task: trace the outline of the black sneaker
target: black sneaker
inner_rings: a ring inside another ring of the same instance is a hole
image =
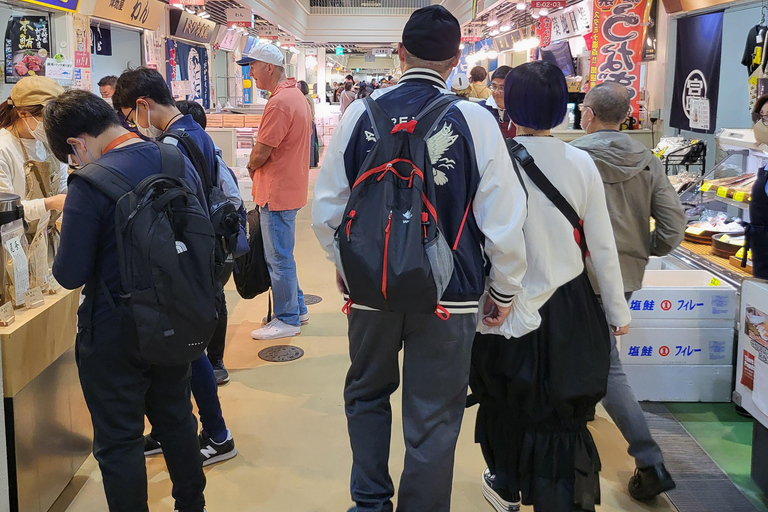
[[[205,431],[201,432],[200,437],[200,450],[203,457],[203,467],[228,460],[236,456],[237,452],[231,432],[227,430],[227,439],[221,444],[215,443]]]
[[[494,508],[498,512],[518,512],[520,509],[520,498],[519,494],[514,494],[506,490],[498,490],[494,488],[495,482],[495,476],[490,471],[487,467],[482,474],[482,491],[485,498]]]
[[[144,450],[144,455],[149,456],[163,453],[162,452],[162,448],[159,442],[157,441],[149,435],[144,436],[145,445]]]
[[[223,363],[223,360],[219,360],[212,363],[215,378],[218,385],[222,385],[227,383],[230,381],[230,377]]]
[[[647,500],[655,497],[663,492],[674,489],[676,485],[663,463],[649,468],[637,468],[634,476],[630,479],[628,487],[629,493],[635,500]]]

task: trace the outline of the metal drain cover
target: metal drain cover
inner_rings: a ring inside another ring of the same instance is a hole
[[[323,301],[322,297],[316,295],[306,294],[305,293],[304,298],[305,305],[314,305],[319,303]]]
[[[287,362],[296,360],[300,358],[304,355],[304,351],[298,347],[287,345],[278,345],[263,349],[258,354],[260,359],[270,362]]]

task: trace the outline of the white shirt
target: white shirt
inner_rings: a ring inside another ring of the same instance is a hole
[[[606,203],[603,184],[599,173],[590,155],[553,137],[516,137],[516,141],[524,145],[543,173],[553,184],[583,220],[585,236],[590,255],[587,259],[587,265],[594,269],[609,324],[616,326],[625,326],[631,322],[631,314],[624,296],[623,284],[615,241]],[[537,328],[541,320],[538,310],[544,305],[558,288],[574,279],[584,272],[581,251],[574,238],[573,227],[567,219],[527,176],[522,166],[518,166],[528,193],[528,215],[523,228],[527,255],[528,268],[522,283],[522,293],[504,325],[499,328],[491,329],[480,323],[479,332],[499,334],[509,337],[519,337]]]
[[[19,141],[14,134],[5,129],[0,129],[0,192],[10,193],[18,195],[22,198],[22,203],[24,210],[24,216],[27,221],[33,221],[41,219],[46,214],[45,199],[24,200],[26,193],[26,179],[24,169],[25,159]],[[21,139],[31,160],[46,161],[49,155],[43,143],[34,139]],[[56,194],[65,193],[67,189],[67,180],[68,176],[66,164],[60,163],[60,184],[58,190],[52,192]]]

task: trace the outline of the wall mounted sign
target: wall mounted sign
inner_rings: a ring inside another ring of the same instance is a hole
[[[186,11],[174,9],[170,11],[170,29],[173,36],[197,42],[205,43],[209,43],[213,37],[215,26],[215,22],[207,20]]]
[[[257,30],[258,28],[258,36],[261,38],[277,40],[279,35],[279,27],[272,25],[258,25]]]
[[[27,3],[48,7],[53,9],[71,12],[76,12],[78,8],[79,2],[81,0],[21,0],[22,2]]]
[[[45,62],[51,57],[50,32],[50,25],[48,16],[11,16],[8,22],[5,35],[5,83],[11,84],[17,82],[26,76],[45,76]]]
[[[74,51],[75,68],[91,68],[90,37],[89,17],[77,14],[73,14],[73,23],[76,45]]]
[[[63,85],[72,85],[74,78],[74,68],[75,70],[74,60],[68,59],[63,59],[57,62],[55,59],[48,59],[46,62],[46,76],[54,79],[58,81]]]
[[[246,8],[228,8],[226,11],[227,27],[235,27],[252,28],[253,24],[253,15],[250,9]]]
[[[97,0],[94,10],[93,16],[122,23],[129,25],[154,31],[158,30],[166,6],[158,0]]]
[[[552,42],[552,20],[548,17],[542,17],[536,20],[535,29],[536,38],[537,36],[540,41],[540,47],[543,48],[549,46]]]
[[[549,16],[551,20],[552,42],[557,41],[573,37],[587,35],[592,29],[592,10],[590,0],[586,0],[582,2],[552,14]],[[612,0],[594,0],[602,5],[607,2],[612,5]]]
[[[551,10],[561,8],[565,8],[567,3],[566,0],[532,0],[530,3],[532,9],[549,9]]]
[[[513,49],[515,41],[516,41],[511,32],[509,32],[493,38],[493,49],[499,52],[509,51]]]

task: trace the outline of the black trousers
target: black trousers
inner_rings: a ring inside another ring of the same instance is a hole
[[[231,277],[233,265],[229,260],[224,266],[222,273],[219,279],[221,286],[219,298],[219,316],[216,328],[207,349],[207,354],[209,361],[213,364],[223,360],[225,345],[227,328],[228,316],[225,294],[223,288]]]
[[[83,393],[91,415],[94,431],[94,455],[99,464],[110,512],[148,512],[147,480],[144,452],[144,415],[149,418],[158,441],[162,444],[167,466],[173,485],[172,494],[175,500],[175,509],[181,512],[203,512],[205,503],[203,493],[206,481],[203,471],[197,432],[197,422],[192,412],[190,393],[190,366],[156,366],[145,363],[139,355],[134,325],[117,313],[113,319],[82,330],[76,339],[76,357]]]
[[[399,351],[403,348],[402,393],[403,428],[406,448],[404,468],[400,481],[397,512],[449,512],[455,451],[466,401],[472,345],[476,324],[476,314],[453,315],[447,322],[432,314],[406,314],[352,309],[349,316],[350,366],[344,390],[345,409],[353,455],[351,494],[360,512],[392,512],[394,487],[388,468],[390,450],[392,419],[390,396],[400,385]]]

